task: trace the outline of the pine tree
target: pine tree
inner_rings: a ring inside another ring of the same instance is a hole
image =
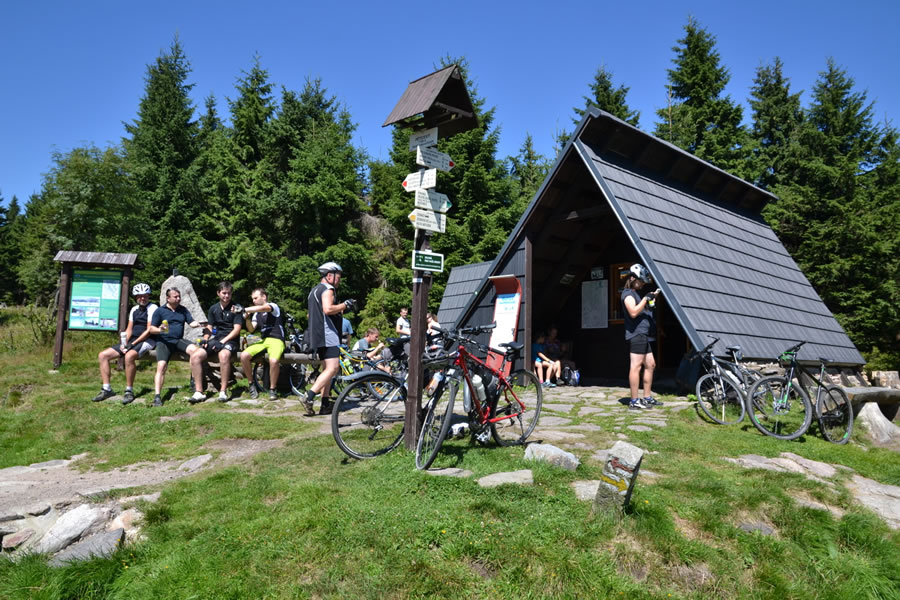
[[[583,96],[584,104],[583,108],[574,107],[575,116],[572,120],[573,124],[578,125],[588,110],[596,107],[634,126],[638,126],[640,115],[639,111],[633,110],[628,106],[626,97],[630,88],[623,85],[615,87],[613,81],[613,74],[605,65],[598,68],[590,85],[590,96]],[[563,131],[558,137],[557,141],[559,150],[564,147],[572,133]]]
[[[715,48],[716,38],[690,18],[685,28],[685,35],[672,50],[677,54],[673,61],[675,68],[668,70],[668,106],[656,112],[661,121],[656,125],[655,135],[721,168],[742,177],[747,169],[748,150],[746,129],[741,125],[742,108],[728,97],[722,95],[730,77],[728,70],[720,64],[720,55]]]
[[[10,303],[20,303],[23,299],[22,294],[18,281],[17,269],[21,258],[20,240],[24,226],[24,219],[20,212],[20,207],[17,197],[13,196],[7,206],[3,206],[3,198],[0,194],[0,301]]]
[[[197,138],[198,128],[189,94],[193,86],[186,81],[191,67],[177,38],[168,51],[163,53],[147,68],[144,97],[140,101],[136,121],[125,125],[127,136],[122,141],[141,209],[134,215],[133,224],[146,233],[140,254],[145,267],[137,276],[149,281],[162,281],[175,266],[184,274],[194,278],[198,273],[190,255],[184,253],[194,232],[193,222],[202,211],[203,203],[196,180],[190,177],[190,168],[197,155]]]
[[[894,353],[894,361],[900,356],[895,333],[900,327],[900,300],[898,296],[898,241],[897,199],[900,195],[897,138],[897,132],[891,127],[879,128],[873,121],[874,108],[863,92],[854,91],[854,81],[830,59],[812,91],[812,102],[800,132],[801,152],[788,182],[774,188],[779,200],[767,207],[764,214],[827,305],[860,349],[866,353],[876,347]]]
[[[800,151],[798,144],[803,117],[799,92],[791,94],[789,81],[783,74],[783,64],[780,58],[776,57],[773,64],[759,67],[757,71],[749,102],[752,110],[753,123],[751,133],[753,151],[752,158],[752,181],[766,189],[785,182],[792,172],[793,166]]]

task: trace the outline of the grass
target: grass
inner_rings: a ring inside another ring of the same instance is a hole
[[[109,468],[139,461],[195,457],[206,442],[226,438],[287,439],[285,445],[243,464],[197,474],[164,487],[158,503],[144,504],[146,541],[120,550],[114,557],[56,569],[36,555],[15,563],[0,559],[0,598],[409,598],[442,597],[543,598],[895,598],[900,585],[900,535],[853,501],[840,485],[833,490],[795,474],[745,470],[720,458],[750,453],[773,457],[786,450],[811,459],[847,465],[863,476],[889,483],[900,484],[900,466],[894,453],[866,445],[858,433],[847,447],[825,443],[815,430],[792,443],[762,437],[748,424],[729,428],[707,424],[692,410],[668,412],[668,426],[646,432],[627,431],[630,441],[649,451],[642,468],[660,474],[659,479],[639,478],[630,510],[621,518],[591,514],[591,506],[574,498],[572,481],[598,478],[602,465],[590,459],[591,449],[575,450],[583,462],[575,473],[524,461],[522,448],[476,447],[463,440],[448,441],[434,466],[456,466],[474,471],[474,477],[462,479],[429,476],[413,469],[413,456],[402,449],[371,461],[347,460],[329,436],[317,435],[320,423],[296,418],[237,414],[212,403],[191,407],[182,401],[183,389],[162,409],[89,402],[98,387],[95,356],[109,336],[71,334],[59,374],[47,374],[53,359],[45,348],[21,348],[0,358],[11,367],[0,371],[0,468],[90,452],[84,467]],[[616,417],[632,415],[614,408],[611,415],[577,417],[579,402],[570,413],[545,412],[603,426],[602,431],[584,431],[585,442],[600,450],[615,442]],[[481,489],[474,480],[489,473],[532,468],[535,485]],[[797,505],[789,495],[803,495],[845,510],[843,518]],[[735,525],[743,521],[764,522],[775,530],[773,537],[744,531]],[[195,418],[160,423],[158,416],[196,412]],[[13,319],[0,326],[0,340],[21,324]],[[153,379],[147,367],[138,373],[138,386]],[[169,382],[187,383],[187,375],[169,374]],[[114,388],[121,391],[121,374],[114,375]]]

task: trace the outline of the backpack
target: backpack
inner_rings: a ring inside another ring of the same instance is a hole
[[[566,385],[573,386],[577,386],[580,381],[580,372],[567,366],[563,368],[561,378]]]

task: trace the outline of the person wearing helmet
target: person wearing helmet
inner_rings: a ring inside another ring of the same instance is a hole
[[[342,313],[355,308],[355,300],[349,299],[341,303],[337,302],[336,290],[342,278],[342,269],[336,262],[326,262],[319,267],[320,281],[311,291],[308,297],[309,324],[308,329],[310,346],[315,349],[323,365],[322,371],[308,391],[304,403],[307,416],[314,416],[314,398],[321,393],[322,397],[319,414],[322,415],[331,413],[333,403],[330,397],[332,379],[338,372],[339,368],[342,321]]]
[[[139,283],[132,287],[132,293],[137,303],[130,311],[127,326],[122,334],[124,342],[101,351],[98,355],[99,368],[102,384],[101,392],[93,398],[93,402],[100,402],[115,395],[110,384],[111,371],[109,362],[124,355],[125,364],[126,388],[123,395],[122,404],[127,405],[134,401],[133,384],[136,373],[136,359],[145,354],[155,347],[157,341],[151,336],[147,326],[158,306],[150,302],[151,287],[145,283]]]
[[[253,290],[251,294],[252,306],[244,308],[244,318],[248,333],[258,332],[262,341],[248,345],[240,355],[240,359],[243,371],[249,379],[252,372],[251,359],[265,350],[269,365],[269,379],[270,383],[269,400],[278,400],[277,385],[280,372],[280,362],[285,350],[285,341],[284,318],[279,306],[275,303],[269,301],[266,289],[261,287]],[[250,397],[254,399],[258,397],[258,388],[251,380],[249,386]]]
[[[652,278],[648,270],[641,264],[635,264],[630,267],[621,297],[623,308],[626,344],[630,354],[629,382],[631,397],[629,408],[633,410],[647,409],[662,403],[652,398],[651,391],[654,370],[656,365],[653,350],[656,327],[652,304],[659,292],[658,289],[643,296],[638,293],[646,285],[652,283]],[[638,396],[639,384],[641,380],[640,374],[643,367],[643,397]]]

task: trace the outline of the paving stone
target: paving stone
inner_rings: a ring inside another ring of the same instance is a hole
[[[544,403],[543,403],[542,410],[551,410],[557,412],[570,413],[574,407],[573,404]]]
[[[884,484],[855,474],[846,485],[847,488],[859,502],[877,514],[893,529],[900,529],[900,486]]]
[[[779,456],[790,459],[807,471],[819,477],[828,478],[834,477],[837,473],[837,469],[832,465],[822,462],[811,460],[789,452],[782,452]]]
[[[600,480],[577,480],[570,484],[574,491],[577,499],[584,501],[592,501],[596,496]]]
[[[93,557],[106,557],[111,555],[120,545],[124,537],[125,529],[119,528],[115,530],[95,534],[77,543],[72,545],[55,556],[49,562],[50,566],[61,566],[71,562],[89,559]]]
[[[186,471],[194,471],[199,469],[211,460],[212,460],[212,454],[203,454],[205,455],[198,456],[183,463],[178,467],[179,470]]]
[[[574,441],[581,440],[586,438],[585,434],[575,432],[551,430],[542,430],[532,434],[529,440],[536,442],[555,441],[553,442]]]
[[[667,421],[660,419],[645,418],[635,419],[634,423],[646,425],[663,427],[667,426]]]
[[[587,415],[592,415],[603,416],[609,413],[603,408],[590,406],[586,406],[580,408],[578,412],[578,417],[583,417]]]
[[[483,488],[492,488],[504,484],[533,485],[533,475],[531,469],[526,469],[510,472],[504,472],[488,475],[483,477],[478,480],[478,485]]]
[[[541,414],[539,418],[539,424],[542,428],[545,427],[554,427],[567,425],[571,423],[571,419],[557,416],[547,415]]]
[[[452,468],[430,469],[425,471],[428,475],[449,477],[466,478],[471,476],[474,474],[471,470],[450,467]]]
[[[592,423],[582,423],[580,424],[567,426],[567,429],[577,430],[592,431],[603,431],[607,429],[603,427]]]
[[[652,431],[654,430],[650,427],[642,425],[628,425],[626,428],[630,430],[641,432],[647,432]]]
[[[525,456],[525,460],[535,460],[548,463],[570,471],[575,471],[580,464],[579,459],[573,454],[550,444],[530,444],[526,449]]]

